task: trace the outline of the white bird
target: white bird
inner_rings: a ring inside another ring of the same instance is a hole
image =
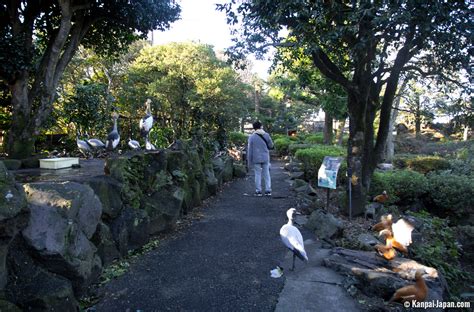
[[[79,151],[87,158],[89,153],[91,152],[90,146],[88,145],[86,141],[79,139],[79,132],[77,132],[76,137],[76,141]]]
[[[14,196],[11,191],[12,190],[8,190],[7,194],[5,195],[5,199],[9,202]]]
[[[141,147],[138,141],[134,140],[133,140],[130,138],[129,137],[128,146],[133,150],[137,150],[141,148]]]
[[[151,151],[156,150],[156,147],[149,141],[148,136],[146,136],[145,141],[145,148],[146,150]]]
[[[304,261],[308,261],[308,258],[304,248],[303,238],[300,232],[293,224],[293,216],[296,212],[296,208],[291,208],[287,211],[288,223],[281,227],[280,232],[281,239],[285,246],[293,252],[293,258],[292,271],[295,267],[295,258],[297,257]]]
[[[89,139],[89,136],[87,132],[86,133],[86,139],[88,144],[93,148],[97,150],[102,149],[104,149],[106,147],[104,143],[99,139],[98,139],[93,138]]]
[[[147,98],[146,105],[146,115],[141,119],[139,124],[140,132],[140,133],[142,137],[147,137],[149,132],[151,129],[153,125],[154,120],[152,115],[151,112],[150,103],[151,105],[151,100]]]
[[[107,150],[111,150],[115,149],[118,145],[120,141],[120,136],[117,129],[117,121],[118,117],[119,117],[117,113],[114,113],[113,116],[114,121],[114,125],[113,130],[109,133],[107,138],[106,145]]]
[[[392,225],[393,238],[398,242],[405,247],[408,247],[412,242],[412,238],[411,234],[414,228],[415,227],[404,219],[402,218]]]

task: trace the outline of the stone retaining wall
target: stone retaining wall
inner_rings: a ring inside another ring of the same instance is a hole
[[[216,193],[223,183],[231,180],[234,176],[242,176],[242,167],[238,165],[234,167],[232,158],[228,156],[207,160],[201,148],[192,148],[180,143],[178,149],[131,153],[106,159],[105,175],[91,177],[82,183],[72,182],[40,182],[21,185],[16,183],[1,161],[0,164],[0,309],[14,304],[23,309],[73,311],[78,309],[77,298],[83,294],[89,285],[97,280],[104,266],[147,243],[151,236],[173,228],[179,218],[201,203],[206,198]]]

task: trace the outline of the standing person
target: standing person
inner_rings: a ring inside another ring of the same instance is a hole
[[[265,182],[265,196],[271,196],[271,191],[270,162],[269,150],[273,148],[273,142],[269,134],[262,129],[262,125],[259,121],[253,122],[254,133],[248,138],[247,157],[248,168],[254,167],[255,177],[255,187],[256,189],[255,196],[262,196],[262,171],[263,173],[263,178]]]

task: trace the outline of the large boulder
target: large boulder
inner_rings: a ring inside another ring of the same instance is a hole
[[[90,240],[95,232],[102,213],[102,207],[101,202],[89,186],[73,182],[56,183],[37,183],[25,184],[24,188],[31,211],[29,222],[28,226],[22,232],[26,242],[33,250],[35,257],[48,271],[64,276],[72,281],[75,291],[80,292],[101,273],[101,261],[97,253],[97,249]]]
[[[442,301],[447,288],[444,279],[439,271],[433,268],[425,266],[411,259],[397,257],[391,261],[387,261],[376,254],[377,252],[359,251],[341,248],[334,248],[330,256],[324,259],[324,265],[336,271],[348,276],[352,276],[356,282],[355,285],[361,292],[368,296],[382,298],[386,300],[390,299],[394,292],[401,287],[414,283],[414,275],[417,269],[424,269],[426,273],[424,277],[429,289],[427,301],[434,300]]]
[[[343,222],[335,216],[320,209],[319,209],[312,212],[310,216],[308,221],[305,226],[309,229],[313,231],[319,238],[324,239],[334,239],[340,237],[343,233]]]
[[[121,255],[123,256],[127,255],[128,251],[139,248],[148,242],[149,238],[149,223],[150,219],[146,211],[141,209],[137,209],[129,207],[125,207],[122,211],[120,215],[109,224],[112,236]]]
[[[98,250],[98,254],[101,259],[104,266],[111,263],[114,260],[119,258],[120,254],[118,250],[109,227],[104,223],[100,222],[97,227],[96,231],[91,240],[94,244]]]
[[[102,218],[106,220],[116,218],[119,214],[123,206],[121,197],[122,185],[121,183],[109,176],[97,176],[93,177],[86,181],[86,184],[90,186],[93,190],[100,200],[102,204]]]
[[[229,156],[225,156],[223,159],[224,163],[223,174],[223,180],[224,182],[228,182],[232,180],[233,176],[234,167],[233,164],[233,158]]]
[[[28,220],[28,216],[29,212],[25,195],[21,186],[16,184],[12,174],[8,172],[2,161],[0,163],[0,291],[5,287],[7,275],[6,260],[9,245],[12,240],[20,231],[26,227]]]
[[[75,298],[72,285],[70,281],[62,276],[52,273],[39,266],[37,262],[28,254],[28,250],[22,237],[17,237],[14,241],[9,251],[8,262],[9,272],[10,270],[9,279],[5,293],[8,300],[15,303],[25,311],[79,311],[79,306]]]
[[[156,234],[165,230],[172,228],[175,224],[181,213],[184,200],[185,193],[182,188],[175,186],[168,186],[170,187],[163,188],[143,200],[142,206],[149,216],[149,230],[150,234]]]
[[[219,181],[215,174],[215,171],[214,171],[212,166],[206,166],[204,169],[205,178],[207,189],[207,193],[210,195],[216,195],[219,187]]]

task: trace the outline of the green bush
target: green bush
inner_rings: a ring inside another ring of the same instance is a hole
[[[312,133],[314,134],[307,135],[303,142],[307,144],[324,144],[324,137],[323,133]]]
[[[247,144],[248,136],[247,134],[240,132],[230,132],[228,135],[228,141],[235,146],[240,146],[238,147],[244,146]]]
[[[289,154],[294,156],[296,152],[297,151],[301,149],[306,149],[310,148],[314,146],[314,144],[296,143],[291,143],[288,148],[288,152]]]
[[[325,156],[345,156],[346,152],[344,148],[336,146],[320,145],[314,145],[313,147],[304,149],[300,149],[295,152],[295,157],[303,163],[303,169],[305,173],[306,178],[312,180],[317,180],[318,175],[318,171],[323,161]],[[339,169],[338,174],[338,181],[341,182],[344,180],[347,169],[347,162],[343,160]]]
[[[410,170],[393,170],[395,171],[379,172],[375,172],[372,179],[369,193],[371,197],[381,194],[385,189],[389,197],[388,204],[408,204],[416,202],[420,198],[428,191],[428,180],[423,174]]]
[[[410,154],[398,154],[396,155],[395,155],[392,161],[393,165],[396,169],[406,169],[408,165],[407,166],[407,161],[415,157],[416,157],[416,155]]]
[[[451,159],[453,160],[449,160],[450,167],[449,172],[455,175],[464,175],[471,176],[471,178],[473,178],[474,172],[474,160],[470,161],[469,160]]]
[[[453,228],[449,227],[448,220],[432,216],[427,211],[422,211],[418,213],[408,212],[416,218],[421,226],[417,229],[421,234],[421,239],[408,247],[414,253],[414,258],[424,264],[435,268],[440,271],[446,279],[449,286],[451,300],[456,298],[455,297],[467,282],[472,279],[472,275],[462,270],[459,261],[459,247],[456,241],[456,237]]]
[[[415,158],[409,159],[406,162],[408,168],[424,174],[432,171],[445,170],[450,168],[449,161],[439,156],[416,156]]]
[[[446,170],[450,168],[450,164],[448,160],[444,158],[439,156],[423,155],[403,154],[399,154],[394,157],[393,162],[394,167],[398,169],[404,169],[406,168],[425,174],[432,171]]]
[[[274,140],[274,144],[276,152],[281,156],[284,155],[288,155],[289,151],[289,145],[293,143],[292,140],[289,139],[289,137],[280,137],[282,138],[277,138]]]
[[[474,180],[472,177],[464,175],[456,175],[449,172],[433,172],[428,175],[429,191],[428,198],[426,199],[427,205],[433,213],[443,217],[449,217],[452,222],[462,224],[468,221],[469,217],[474,213]]]

